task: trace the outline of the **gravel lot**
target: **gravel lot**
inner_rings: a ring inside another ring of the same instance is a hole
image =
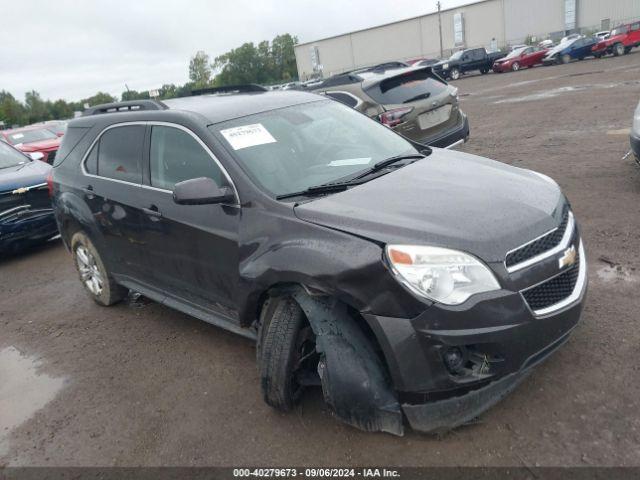
[[[556,179],[568,195],[581,226],[588,253],[590,290],[583,320],[566,346],[541,367],[514,393],[472,424],[440,438],[408,432],[405,437],[363,433],[334,421],[324,407],[319,390],[308,393],[297,410],[287,416],[274,412],[261,401],[253,345],[248,341],[165,307],[139,300],[103,309],[86,298],[65,248],[58,241],[0,261],[0,465],[311,465],[527,465],[640,465],[640,327],[640,170],[628,156],[628,130],[635,105],[640,97],[640,52],[621,57],[577,62],[567,66],[542,67],[511,74],[476,76],[458,80],[463,108],[469,115],[472,135],[462,150],[542,172]],[[12,405],[12,416],[1,405]]]

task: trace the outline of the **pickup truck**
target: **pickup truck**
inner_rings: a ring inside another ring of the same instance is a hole
[[[455,53],[447,60],[444,60],[432,66],[433,72],[443,78],[448,79],[457,80],[461,74],[467,73],[473,71],[479,71],[483,74],[488,73],[492,68],[494,62],[499,59],[504,57],[506,54],[500,51],[488,53],[484,47],[462,50]]]

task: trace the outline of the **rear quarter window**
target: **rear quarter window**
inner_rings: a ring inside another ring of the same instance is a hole
[[[447,84],[437,79],[426,70],[411,72],[387,79],[376,85],[369,87],[365,90],[368,95],[379,104],[400,104],[409,103],[413,101],[423,100],[440,94],[447,89]]]
[[[65,134],[62,138],[62,141],[52,165],[56,167],[63,163],[64,161],[75,148],[82,139],[85,136],[89,129],[88,127],[68,127]]]
[[[98,151],[97,172],[98,176],[134,183],[142,183],[142,155],[145,127],[141,125],[134,125],[130,126],[119,126],[106,130],[100,138]]]

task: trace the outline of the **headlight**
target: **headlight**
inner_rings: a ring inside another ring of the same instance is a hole
[[[415,293],[428,299],[448,305],[457,305],[463,303],[472,295],[479,293],[499,290],[500,286],[494,275],[484,263],[467,253],[444,248],[427,246],[387,245],[386,254],[394,273],[405,286]]]
[[[446,70],[447,69],[449,69],[449,64],[447,63],[445,63],[442,68]]]

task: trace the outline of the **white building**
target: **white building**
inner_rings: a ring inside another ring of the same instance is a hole
[[[498,48],[521,43],[528,37],[558,39],[568,31],[586,31],[607,30],[619,24],[640,18],[640,0],[481,0],[466,5],[392,23],[300,44],[295,49],[299,78],[303,80],[321,74],[325,77],[348,70],[392,60],[403,60],[419,57],[440,58],[441,48],[444,56],[460,48],[497,45]]]

